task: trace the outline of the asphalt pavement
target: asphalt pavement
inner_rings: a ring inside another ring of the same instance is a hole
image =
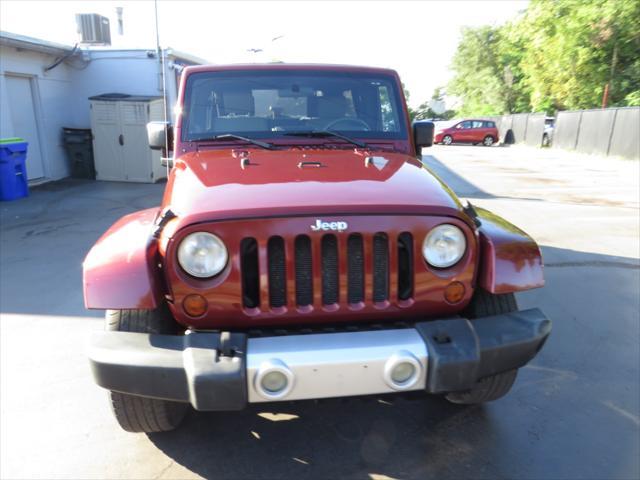
[[[424,149],[424,162],[437,173],[464,199],[500,214],[530,233],[543,247],[546,287],[516,295],[521,308],[541,307],[554,322],[553,334],[537,358],[521,371],[510,395],[484,406],[455,406],[438,397],[399,399],[392,397],[252,406],[238,413],[191,413],[178,431],[164,434],[131,434],[121,431],[110,414],[106,393],[93,384],[83,348],[91,331],[102,328],[101,313],[83,309],[81,263],[89,248],[108,226],[125,213],[159,204],[164,186],[67,180],[38,187],[27,199],[0,204],[0,478],[154,478],[269,479],[273,478],[442,479],[456,478],[591,479],[639,479],[640,470],[640,163],[521,148],[455,146]]]

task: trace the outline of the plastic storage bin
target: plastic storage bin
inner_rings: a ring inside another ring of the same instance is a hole
[[[9,201],[28,196],[28,182],[25,162],[27,153],[28,143],[20,138],[12,138],[0,140],[0,201]]]
[[[92,133],[90,129],[63,128],[63,134],[65,147],[70,166],[71,178],[95,179],[96,174],[95,170],[92,140]]]

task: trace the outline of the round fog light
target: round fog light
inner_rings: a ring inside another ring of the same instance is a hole
[[[415,386],[421,376],[422,366],[420,362],[414,354],[406,350],[401,350],[392,355],[387,361],[384,368],[384,380],[393,390],[407,390]]]
[[[266,391],[270,393],[277,393],[285,389],[288,383],[288,379],[282,372],[278,371],[271,371],[266,374],[262,377],[261,384],[262,388]]]
[[[403,362],[394,366],[391,372],[391,378],[393,382],[398,384],[402,384],[406,382],[411,379],[414,375],[416,370],[413,364],[407,362]]]
[[[293,387],[294,379],[294,375],[284,362],[278,359],[271,359],[261,363],[254,379],[254,385],[255,389],[260,396],[269,399],[278,399],[287,396]]]

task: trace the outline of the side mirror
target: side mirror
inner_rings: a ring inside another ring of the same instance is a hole
[[[149,147],[153,150],[164,150],[168,144],[170,150],[173,144],[173,128],[170,123],[154,121],[147,124],[147,130]]]
[[[419,154],[421,147],[430,147],[433,145],[434,131],[434,123],[430,121],[418,121],[413,124],[414,141]]]
[[[148,146],[153,150],[159,150],[162,152],[161,161],[162,166],[173,167],[173,159],[168,157],[167,145],[171,151],[173,144],[173,127],[170,123],[154,121],[147,123]]]

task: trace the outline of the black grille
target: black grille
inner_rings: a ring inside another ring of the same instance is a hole
[[[413,239],[411,234],[407,232],[404,232],[399,235],[397,244],[398,258],[398,298],[401,300],[406,300],[412,297],[413,293]]]
[[[381,302],[389,299],[389,262],[388,239],[386,234],[382,233],[376,233],[373,239],[373,298],[374,302]]]
[[[295,293],[295,306],[306,307],[314,305],[314,273],[320,277],[321,305],[331,305],[341,302],[356,304],[364,302],[385,302],[390,300],[391,281],[397,282],[397,298],[394,287],[394,300],[408,300],[414,295],[414,249],[412,233],[406,232],[393,236],[380,232],[372,236],[355,233],[349,235],[345,243],[339,243],[336,234],[326,234],[320,240],[317,251],[309,235],[298,235],[292,243],[280,236],[271,236],[266,243],[266,271],[260,277],[259,247],[256,238],[244,238],[240,247],[240,258],[242,281],[242,303],[245,308],[256,308],[268,301],[261,294],[268,298],[270,308],[294,307],[287,294]],[[346,291],[340,292],[340,274],[346,275]],[[343,267],[347,271],[340,273],[340,255],[344,256]],[[287,268],[294,269],[289,274],[291,278],[287,278]],[[260,285],[261,278],[266,280],[266,285]],[[371,287],[373,291],[366,295],[366,289]],[[288,252],[294,255],[292,259],[287,258]],[[314,263],[318,271],[314,272]]]
[[[335,235],[326,235],[322,237],[321,246],[322,272],[322,303],[326,305],[336,304],[339,300],[338,288],[339,286],[338,257],[337,239]]]
[[[253,238],[246,238],[241,241],[240,250],[242,281],[242,297],[243,305],[247,308],[254,308],[258,307],[260,301],[259,290],[259,272],[258,249],[257,241]]]
[[[286,274],[284,242],[282,237],[276,236],[269,239],[267,247],[268,257],[269,291],[269,302],[272,307],[281,307],[286,305]]]
[[[299,235],[295,241],[295,271],[296,293],[296,301],[297,305],[302,306],[312,305],[313,301],[313,284],[312,265],[311,242],[309,237],[305,235]]]
[[[348,274],[348,286],[347,297],[349,303],[356,303],[364,301],[364,264],[363,239],[361,235],[357,234],[353,234],[348,237],[347,248]]]

